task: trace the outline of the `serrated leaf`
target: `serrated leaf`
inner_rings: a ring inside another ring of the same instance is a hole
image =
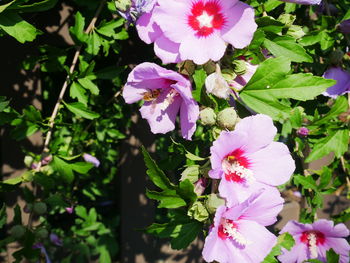
[[[75,25],[69,29],[70,32],[75,40],[79,43],[83,43],[87,41],[88,36],[84,31],[85,23],[85,19],[79,11],[75,14]]]
[[[88,96],[86,94],[85,90],[81,85],[76,82],[73,82],[70,87],[70,97],[74,99],[75,98],[77,98],[79,102],[80,102],[86,106],[87,106]]]
[[[160,203],[157,208],[170,208],[168,209],[176,208],[184,206],[186,206],[186,202],[179,196],[175,190],[170,190],[168,189],[161,192],[151,191],[147,190],[146,193],[147,197],[154,200],[160,201]]]
[[[96,29],[97,32],[105,36],[110,37],[115,34],[115,29],[123,25],[124,24],[124,20],[122,17],[121,19],[115,20],[113,20],[109,22],[103,24]]]
[[[86,78],[81,78],[83,79],[78,79],[78,81],[82,87],[84,87],[86,89],[90,90],[91,93],[95,95],[99,95],[99,89],[96,84],[93,83],[90,79]]]
[[[335,156],[339,158],[346,152],[348,148],[349,136],[349,130],[347,129],[339,129],[341,130],[334,131],[329,134],[325,137],[317,141],[314,145],[311,152],[307,158],[306,158],[305,162],[309,162],[320,159],[321,158],[332,152],[334,152]]]
[[[74,179],[74,174],[72,169],[69,163],[66,162],[54,155],[53,160],[50,164],[53,168],[53,169],[59,173],[63,180],[67,183],[72,183]]]
[[[318,190],[318,188],[314,179],[310,176],[298,175],[294,175],[293,179],[295,184],[300,185],[301,185],[306,189],[310,189],[316,191]]]
[[[86,174],[95,166],[91,163],[83,162],[78,162],[70,164],[71,169],[81,174]]]
[[[284,38],[278,38],[273,41],[266,39],[265,38],[264,45],[274,56],[278,57],[282,56],[287,58],[294,62],[313,62],[313,60],[311,56],[307,54],[306,50],[292,39],[291,40]]]
[[[67,108],[69,110],[73,113],[79,117],[82,117],[88,119],[95,119],[101,116],[97,113],[90,111],[83,103],[79,102],[74,102],[72,103],[64,103],[64,104]]]
[[[194,191],[194,186],[187,178],[179,183],[179,187],[177,190],[178,194],[184,199],[191,203],[197,200],[197,195]]]
[[[170,189],[174,189],[174,185],[172,184],[164,173],[158,166],[154,160],[151,157],[145,148],[142,145],[142,152],[144,157],[144,161],[147,168],[147,174],[155,185],[159,187],[160,189],[165,190]]]
[[[345,112],[346,112],[349,106],[348,107],[348,102],[346,98],[342,96],[339,96],[336,100],[335,104],[333,105],[332,106],[330,110],[325,116],[320,119],[316,120],[313,124],[314,125],[319,125],[328,123],[330,120],[338,116],[340,113]]]
[[[24,43],[28,41],[33,41],[36,37],[38,35],[42,33],[33,26],[24,20],[14,11],[9,11],[5,10],[7,11],[2,12],[0,18],[0,28],[13,37],[18,41],[21,43]]]
[[[88,47],[87,46],[86,52],[90,54],[91,55],[97,55],[100,49],[101,43],[99,35],[94,31],[88,35],[87,43]]]

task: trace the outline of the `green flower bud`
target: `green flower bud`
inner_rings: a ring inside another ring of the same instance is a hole
[[[199,175],[199,165],[190,165],[192,166],[188,166],[181,174],[181,178],[180,181],[186,180],[186,179],[190,180],[191,183],[194,183],[198,181]]]
[[[234,73],[236,73],[238,75],[242,75],[246,73],[247,69],[246,62],[243,60],[236,60],[232,62],[232,63],[234,67],[233,68]]]
[[[215,72],[217,68],[216,63],[211,60],[208,61],[208,62],[203,65],[203,69],[205,70],[208,75]]]
[[[236,112],[234,108],[230,107],[232,108],[227,108],[219,112],[217,118],[217,122],[219,127],[223,129],[233,130],[237,121],[238,117]]]
[[[220,128],[216,127],[215,126],[212,130],[212,135],[215,141],[217,138],[218,138],[222,130]]]
[[[230,83],[231,82],[237,77],[237,74],[231,69],[223,69],[221,72],[222,75],[225,80]]]
[[[46,204],[42,202],[39,202],[34,204],[33,209],[34,213],[38,214],[39,215],[45,214],[47,210],[47,206]]]
[[[131,6],[132,3],[131,0],[115,0],[115,5],[117,9],[118,10],[122,12],[126,12]]]
[[[194,202],[188,211],[187,215],[192,218],[200,222],[202,222],[206,220],[209,216],[209,214],[207,210],[203,204],[201,202],[197,201],[195,202]]]
[[[217,117],[213,109],[211,108],[206,108],[202,110],[201,109],[199,116],[200,118],[200,122],[204,125],[212,126],[215,125],[216,121],[216,117]]]
[[[23,237],[26,231],[26,228],[24,226],[20,225],[16,225],[11,228],[10,233],[15,239],[19,239]]]
[[[295,20],[296,20],[296,16],[295,15],[287,14],[281,14],[278,19],[278,21],[282,23],[287,27],[288,27],[292,26]]]
[[[224,199],[218,198],[220,197],[216,194],[212,193],[213,194],[210,194],[208,198],[205,202],[205,206],[209,212],[210,214],[214,214],[219,206],[224,205],[225,203]]]
[[[35,234],[36,234],[37,237],[41,239],[45,239],[47,238],[49,234],[47,230],[42,228],[42,229],[37,230]]]
[[[301,26],[295,25],[291,25],[288,30],[287,33],[287,35],[291,36],[296,39],[298,39],[302,38],[305,34],[305,33],[302,28]]]

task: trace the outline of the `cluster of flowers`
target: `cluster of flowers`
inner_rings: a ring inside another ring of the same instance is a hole
[[[211,169],[208,176],[213,179],[220,179],[219,195],[226,200],[225,205],[218,207],[212,226],[206,239],[202,255],[208,263],[215,260],[222,263],[241,262],[259,263],[264,259],[276,243],[276,237],[265,228],[276,222],[278,214],[283,206],[283,201],[276,186],[287,183],[296,167],[286,145],[273,141],[277,131],[270,117],[261,114],[242,119],[232,131],[222,131],[220,135],[211,148]],[[223,57],[228,44],[235,48],[243,48],[249,45],[257,28],[255,21],[253,8],[242,2],[234,0],[153,0],[149,1],[138,0],[131,3],[122,16],[135,24],[140,38],[148,44],[154,43],[155,54],[165,63],[176,63],[190,59],[197,64],[204,64],[210,60],[217,61]],[[192,96],[191,83],[188,78],[174,71],[166,69],[155,64],[146,62],[135,67],[129,75],[123,91],[123,97],[128,104],[143,100],[140,110],[142,117],[147,120],[153,133],[166,133],[175,129],[175,122],[179,111],[182,136],[190,141],[195,130],[199,114],[199,106]],[[300,262],[314,257],[326,263],[325,251],[332,248],[341,255],[341,263],[347,262],[349,246],[343,237],[348,236],[348,231],[342,223],[334,227],[332,221],[320,220],[311,225],[289,222],[282,231],[291,233],[297,242],[291,251],[285,251],[279,259],[283,262]],[[233,90],[240,90],[249,80],[257,68],[245,61],[247,69],[244,73],[228,83],[223,77],[219,68],[205,80],[207,91],[218,97],[228,99]],[[314,4],[319,1],[298,1],[308,4]]]

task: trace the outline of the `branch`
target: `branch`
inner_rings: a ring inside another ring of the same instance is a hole
[[[42,153],[42,157],[49,152],[49,143],[50,143],[54,127],[55,122],[55,118],[57,117],[61,103],[67,89],[70,78],[68,74],[62,87],[58,98],[53,111],[49,120],[49,130],[45,139],[44,145]],[[102,0],[96,12],[89,25],[85,31],[86,34],[89,34],[94,28],[97,20],[105,4],[106,0]],[[76,51],[71,65],[70,68],[69,72],[71,75],[74,71],[78,61],[82,46],[79,46]],[[42,165],[40,161],[36,170],[39,170]]]

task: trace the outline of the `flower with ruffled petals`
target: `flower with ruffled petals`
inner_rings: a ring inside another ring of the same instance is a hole
[[[182,136],[186,139],[190,140],[196,128],[196,124],[199,114],[199,109],[198,105],[194,100],[192,96],[191,84],[189,80],[175,71],[168,70],[153,63],[142,63],[134,68],[128,77],[128,79],[123,91],[123,97],[128,104],[141,100],[145,101],[140,110],[142,118],[147,120],[153,133],[166,133],[175,129],[175,122],[178,112],[180,112],[180,120]]]
[[[335,225],[332,221],[322,219],[310,224],[304,224],[294,221],[289,221],[281,231],[281,233],[287,232],[292,235],[295,241],[295,244],[290,251],[283,249],[283,254],[277,258],[283,263],[300,263],[310,259],[316,259],[322,262],[327,262],[326,256],[326,252],[332,248],[336,253],[340,255],[340,263],[349,263],[349,255],[350,247],[345,238],[349,235],[349,231],[343,223]]]
[[[346,71],[339,67],[331,67],[324,73],[323,77],[327,79],[333,79],[337,81],[337,83],[333,86],[327,89],[323,94],[324,95],[333,98],[335,98],[346,93],[350,93],[350,72]]]
[[[226,49],[227,44],[231,44],[235,48],[243,48],[249,45],[257,28],[254,18],[254,9],[242,2],[235,0],[201,0],[189,1],[167,0],[158,0],[157,4],[152,12],[143,15],[137,22],[137,28],[140,38],[147,43],[155,42],[154,49],[157,56],[162,59],[163,63],[175,63],[186,60],[192,60],[197,64],[203,64],[210,60],[217,61],[221,59]]]
[[[221,196],[225,198],[229,206],[242,202],[248,198],[254,192],[261,188],[280,185],[288,181],[295,168],[294,161],[291,156],[287,146],[282,143],[273,141],[277,131],[270,117],[266,115],[259,114],[254,116],[243,118],[236,126],[234,131],[222,131],[218,139],[213,144],[210,150],[211,154],[210,160],[212,168],[209,172],[210,177],[216,179],[221,179],[219,186],[219,192]]]
[[[139,17],[143,15],[145,13],[149,13],[153,8],[156,3],[156,0],[132,0],[118,1],[119,0],[115,1],[116,7],[120,15],[124,18],[130,23],[135,23]]]
[[[281,210],[283,206],[283,200],[280,196],[279,192],[274,188],[270,188],[259,191],[251,196],[242,204],[231,207],[220,206],[215,213],[214,224],[209,234],[206,238],[202,254],[204,259],[208,262],[217,261],[221,263],[245,262],[256,263],[260,263],[269,253],[276,242],[276,237],[264,227],[274,223],[278,214]]]

